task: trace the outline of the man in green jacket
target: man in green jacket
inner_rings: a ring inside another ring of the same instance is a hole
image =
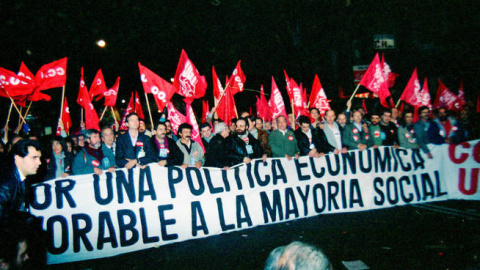
[[[285,157],[290,160],[294,157],[298,159],[299,155],[299,150],[295,136],[293,131],[287,129],[287,121],[284,116],[280,116],[276,119],[277,125],[277,129],[273,131],[269,134],[269,142],[271,149],[272,153],[272,157]]]

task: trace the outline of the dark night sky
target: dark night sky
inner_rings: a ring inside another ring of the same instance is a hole
[[[310,90],[314,75],[318,74],[328,96],[335,99],[339,83],[348,92],[353,91],[352,64],[369,64],[375,53],[373,42],[373,34],[391,34],[395,36],[396,48],[384,52],[393,71],[400,74],[393,91],[398,95],[404,88],[414,68],[418,67],[420,81],[427,75],[432,96],[437,88],[436,78],[441,78],[452,91],[456,92],[461,77],[468,96],[473,97],[480,85],[478,77],[480,17],[475,7],[478,1],[427,1],[359,0],[355,1],[301,0],[295,1],[275,0],[249,1],[245,0],[229,1],[222,0],[200,1],[68,1],[34,0],[14,1],[9,0],[0,2],[1,44],[0,66],[17,71],[22,60],[35,73],[41,65],[63,57],[69,57],[68,66],[67,95],[73,114],[80,109],[75,105],[81,66],[85,68],[85,77],[88,87],[98,69],[102,68],[108,86],[113,85],[116,77],[121,75],[120,94],[125,98],[133,90],[143,91],[139,78],[137,63],[141,63],[166,79],[173,77],[181,50],[185,50],[201,74],[205,75],[209,84],[207,97],[211,100],[211,69],[213,64],[220,78],[230,75],[238,60],[242,59],[242,67],[247,77],[245,88],[258,89],[262,83],[269,94],[270,78],[274,76],[279,87],[284,90],[283,70]],[[59,105],[60,88],[46,91],[52,95],[52,104],[37,104],[34,113]],[[256,101],[252,92],[239,94],[235,97],[240,111]],[[103,49],[97,47],[94,42],[101,38],[106,39],[107,47]],[[55,119],[59,110],[49,110],[48,114]],[[8,101],[2,100],[2,111],[8,110]]]

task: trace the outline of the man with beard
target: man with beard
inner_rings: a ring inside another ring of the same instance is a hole
[[[346,113],[340,113],[337,118],[337,121],[336,121],[338,124],[341,132],[343,132],[343,130],[345,126],[347,123],[347,118],[345,114]]]
[[[381,137],[382,131],[382,130],[379,124],[380,122],[380,116],[378,112],[374,111],[371,113],[370,120],[370,124],[368,127],[369,131],[369,135],[372,139],[373,148],[377,148],[379,146],[383,145],[383,141]]]
[[[335,111],[331,110],[327,110],[325,114],[325,118],[326,122],[323,126],[324,126],[324,130],[328,143],[335,148],[334,153],[334,154],[345,153],[348,151],[346,147],[343,146],[342,139],[342,131],[339,125],[335,120],[336,116],[335,115]]]
[[[371,139],[369,135],[369,130],[367,124],[363,122],[362,114],[358,111],[353,111],[353,122],[346,124],[342,135],[343,143],[349,150],[358,149],[362,151],[366,149],[367,147],[371,145]]]
[[[72,168],[75,175],[91,174],[94,173],[98,175],[102,174],[104,170],[108,170],[110,172],[115,172],[115,158],[111,152],[103,151],[100,137],[100,133],[94,129],[90,129],[86,131],[86,143],[84,147],[79,151],[75,157]]]
[[[119,136],[117,140],[116,157],[116,163],[119,168],[124,168],[130,169],[136,166],[143,168],[149,163],[154,162],[156,160],[154,151],[151,142],[151,138],[140,132],[139,131],[139,116],[135,113],[130,113],[126,118],[128,130],[125,134]]]
[[[445,108],[440,108],[435,111],[436,118],[432,121],[428,131],[429,142],[435,144],[442,144],[446,143],[453,144],[457,144],[463,142],[465,138],[463,130],[460,130],[456,120],[453,118],[449,117],[447,112]]]
[[[308,116],[301,115],[298,119],[299,127],[296,129],[295,134],[298,143],[298,147],[300,151],[300,155],[302,156],[317,157],[324,156],[326,153],[334,151],[334,147],[329,144],[327,139],[323,130],[318,128],[311,128],[311,122]]]
[[[178,138],[172,131],[172,129],[170,120],[165,120],[166,130],[166,136],[172,139],[176,142],[178,139]]]
[[[207,153],[206,158],[205,166],[210,167],[215,167],[219,168],[228,169],[228,162],[225,157],[227,156],[226,152],[225,141],[227,137],[228,137],[230,133],[230,129],[229,129],[224,122],[220,122],[215,125],[215,135],[210,141],[209,149]]]
[[[398,148],[398,143],[397,126],[392,122],[391,121],[391,117],[392,113],[390,109],[385,109],[387,110],[384,110],[381,116],[381,120],[379,125],[381,129],[381,133],[382,145],[389,146],[393,146],[394,148]]]
[[[152,144],[154,148],[159,166],[172,166],[176,165],[178,166],[182,165],[183,159],[183,154],[178,147],[174,140],[166,136],[166,127],[165,122],[158,122],[153,134],[156,135],[152,137]]]
[[[429,142],[428,131],[429,130],[431,125],[432,125],[430,119],[429,121],[430,109],[426,106],[421,106],[418,110],[418,112],[420,120],[418,121],[414,124],[414,131],[416,135],[418,144],[422,150],[428,157],[428,158],[432,159],[433,157],[427,145],[428,145]]]
[[[183,164],[180,166],[183,168],[192,167],[201,168],[205,162],[204,151],[200,144],[192,140],[191,139],[191,135],[193,128],[190,124],[184,123],[179,126],[177,135],[178,134],[181,138],[177,141],[177,145],[183,154]]]
[[[411,111],[407,111],[404,115],[404,122],[403,124],[399,126],[397,133],[400,147],[410,149],[418,149],[419,147],[414,130],[413,119],[413,114]]]
[[[234,166],[243,162],[248,164],[253,159],[262,157],[264,162],[266,161],[267,155],[263,153],[259,142],[247,130],[249,126],[248,121],[244,118],[239,118],[236,122],[236,133],[235,133],[228,137],[226,142],[227,156],[230,166]]]

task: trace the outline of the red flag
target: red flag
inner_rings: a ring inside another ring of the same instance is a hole
[[[97,113],[94,108],[93,104],[90,101],[87,106],[83,109],[85,109],[85,119],[86,129],[94,129],[100,131],[99,124],[100,121]]]
[[[84,78],[83,67],[81,69],[81,76],[80,81],[79,92],[77,98],[77,103],[83,108],[87,107],[90,102],[90,96],[89,96],[87,88],[85,84]]]
[[[69,108],[66,97],[65,96],[62,111],[62,115],[61,120],[63,124],[64,128],[68,135],[69,132],[70,127],[71,128],[73,123],[71,119],[70,114]],[[59,128],[57,128],[57,131],[59,131]],[[61,135],[59,134],[57,133],[57,135]]]
[[[212,66],[213,87],[213,94],[215,99],[215,103],[218,103],[219,98],[220,99],[224,92],[224,90],[220,81],[217,76],[214,66]]]
[[[284,70],[284,72],[286,83],[287,94],[288,94],[290,100],[293,100],[294,99],[293,95],[293,90],[291,84],[290,78],[288,76],[286,72],[286,70]]]
[[[463,88],[463,83],[461,79],[460,80],[460,85],[458,93],[458,99],[457,101],[459,102],[460,106],[461,107],[465,106],[467,103],[465,97],[464,89]]]
[[[425,77],[423,86],[421,91],[419,93],[418,92],[416,105],[414,107],[414,111],[413,122],[417,122],[419,119],[418,111],[419,107],[423,106],[427,106],[431,109],[432,108],[430,95],[428,85],[428,81]]]
[[[439,84],[436,95],[436,98],[433,105],[433,108],[436,109],[443,107],[444,107],[448,110],[456,110],[459,105],[459,104],[455,102],[457,101],[458,97],[449,90],[443,83],[439,78],[438,80]]]
[[[42,66],[37,72],[35,76],[35,83],[37,87],[37,90],[41,90],[65,86],[66,81],[67,73],[66,75],[67,67],[67,59],[66,57],[48,64]]]
[[[22,62],[18,73],[17,74],[17,75],[25,78],[29,81],[30,81],[34,82],[34,78],[35,78],[32,72],[28,69],[24,63],[25,62]]]
[[[385,79],[387,82],[387,87],[390,88],[394,86],[395,85],[395,81],[399,74],[391,72],[390,66],[387,64],[384,58],[384,54],[382,52],[382,61],[381,59],[384,75]]]
[[[231,88],[232,95],[234,95],[244,90],[244,83],[246,79],[246,77],[242,69],[241,68],[241,59],[237,64],[236,68],[233,70],[232,75],[229,80],[228,83],[228,88]]]
[[[315,75],[314,82],[312,87],[312,91],[310,97],[310,107],[319,109],[320,112],[322,117],[324,116],[326,111],[331,109],[326,95],[323,88],[317,75]]]
[[[21,98],[27,101],[50,101],[51,99],[52,98],[48,95],[43,93],[36,88],[35,88],[32,93],[25,98]],[[34,76],[22,61],[19,71],[16,75],[23,77],[27,80],[32,84],[34,84]]]
[[[134,98],[134,93],[132,92],[130,101],[129,102],[126,109],[124,114],[122,118],[121,124],[120,125],[119,130],[128,130],[128,128],[126,124],[126,116],[134,112],[135,107]]]
[[[231,123],[231,119],[236,118],[235,107],[235,101],[232,92],[232,88],[228,87],[225,90],[224,96],[223,97],[220,101],[217,106],[217,110],[216,111],[219,118],[229,126]]]
[[[406,87],[401,96],[400,99],[411,105],[415,107],[422,101],[418,99],[421,88],[420,86],[418,77],[417,72],[417,68],[415,68],[411,77],[408,82]]]
[[[196,142],[199,143],[205,153],[205,148],[203,144],[197,121],[193,110],[190,103],[189,105],[187,102],[186,107],[186,112],[187,120],[186,118],[187,123],[191,125],[193,127],[191,135],[191,139]]]
[[[20,76],[9,70],[0,67],[0,97],[16,97],[23,96],[22,99],[24,99],[26,95],[31,94],[33,91],[35,86],[32,80],[28,80],[25,76]]]
[[[184,50],[182,50],[174,79],[173,85],[177,93],[186,98],[185,102],[189,104],[195,99],[200,98],[204,96],[207,85],[205,77],[200,75],[198,71],[193,64],[189,58]]]
[[[304,104],[306,104],[306,101],[304,101],[303,97],[302,87],[297,84],[294,80],[293,78],[289,78],[289,87],[286,89],[290,89],[292,96],[290,96],[290,101],[293,105],[296,119],[299,115],[304,115],[309,116],[308,109],[305,108]]]
[[[209,107],[208,100],[202,100],[202,123],[208,122],[205,120],[207,120],[209,112]]]
[[[51,97],[49,95],[45,94],[40,91],[36,89],[35,89],[33,93],[32,94],[27,96],[27,100],[30,101],[50,101],[51,99]]]
[[[120,77],[117,77],[117,79],[114,85],[109,89],[103,93],[103,95],[105,98],[104,102],[104,106],[113,107],[115,107],[116,102],[118,94],[119,88]]]
[[[102,71],[103,70],[99,69],[92,83],[89,91],[90,99],[93,100],[93,97],[100,95],[103,95],[107,90],[107,88]]]
[[[172,84],[171,84],[147,68],[138,63],[140,74],[141,79],[145,93],[153,95],[159,111],[163,111],[165,107],[175,92],[175,89]]]
[[[144,119],[145,119],[145,115],[144,115],[143,111],[138,94],[139,93],[135,92],[135,108],[134,110],[136,114],[137,114],[139,118]]]
[[[480,95],[477,94],[476,107],[476,113],[480,113]]]
[[[177,110],[175,108],[171,102],[170,102],[167,104],[168,116],[169,121],[170,119],[172,131],[175,135],[177,134],[178,128],[181,124],[186,122],[187,121],[186,117]]]
[[[375,94],[380,98],[381,105],[387,108],[391,107],[391,104],[388,104],[387,100],[391,95],[388,89],[387,81],[385,79],[384,75],[383,66],[380,62],[379,56],[377,52],[374,58],[359,84],[362,85]]]
[[[369,113],[368,112],[367,108],[366,103],[364,98],[362,101],[362,107],[365,112],[365,113]]]
[[[269,102],[272,112],[272,118],[273,120],[277,118],[281,115],[285,116],[288,122],[288,119],[284,103],[283,98],[277,86],[273,77],[272,75],[272,87],[271,96]]]
[[[257,116],[261,118],[265,121],[266,121],[270,122],[272,117],[272,113],[264,92],[263,86],[262,84],[261,89],[260,98],[257,97],[256,109],[257,111]]]

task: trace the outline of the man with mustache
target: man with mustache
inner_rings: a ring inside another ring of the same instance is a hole
[[[6,161],[8,162],[2,171],[0,182],[0,223],[4,221],[16,212],[26,212],[28,208],[26,204],[27,198],[28,185],[26,185],[26,180],[28,176],[35,175],[41,163],[41,149],[38,142],[26,139],[22,139],[13,145],[9,159]]]
[[[172,166],[176,165],[178,166],[182,165],[183,161],[183,154],[177,145],[175,141],[167,136],[167,128],[165,122],[158,122],[154,131],[154,135],[152,138],[152,144],[154,148],[156,154],[158,165],[163,166]]]
[[[202,146],[191,139],[191,135],[193,127],[189,123],[184,123],[179,126],[177,134],[181,137],[177,142],[177,145],[183,153],[183,164],[180,166],[183,168],[192,167],[201,168],[205,162],[204,152]]]
[[[226,145],[227,152],[227,157],[229,161],[229,165],[232,166],[243,162],[248,164],[253,159],[258,158],[262,158],[265,163],[267,155],[263,153],[259,141],[248,131],[249,123],[246,118],[239,118],[236,122],[236,132],[227,138]]]
[[[110,172],[115,172],[115,158],[111,151],[105,151],[104,146],[102,147],[99,131],[94,129],[90,129],[86,131],[86,140],[87,144],[79,151],[75,157],[72,168],[75,175],[89,174],[94,173],[98,175],[102,174],[104,170],[108,170]]]
[[[432,121],[428,131],[429,142],[435,144],[441,144],[448,143],[457,144],[462,142],[465,140],[464,131],[460,129],[455,119],[448,116],[448,111],[444,108],[440,108],[434,111],[436,118]]]

